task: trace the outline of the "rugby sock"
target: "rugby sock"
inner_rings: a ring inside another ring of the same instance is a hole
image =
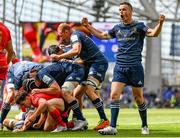
[[[84,122],[85,118],[83,116],[79,106],[76,100],[75,100],[70,103],[69,104],[69,105],[73,111],[73,112],[76,116],[78,121],[79,120],[83,120]]]
[[[111,111],[111,119],[110,126],[115,127],[116,127],[117,121],[118,116],[120,108],[120,100],[114,100],[116,101],[111,101],[110,107]]]
[[[97,99],[96,99],[93,101],[92,102],[93,104],[96,108],[98,112],[101,119],[106,120],[107,120],[107,118],[105,114],[102,102],[98,97]]]
[[[54,109],[54,110],[50,112],[50,114],[53,118],[55,121],[56,122],[62,126],[65,127],[66,125],[65,121],[64,123],[61,116],[61,114],[58,109]]]
[[[1,113],[0,123],[3,124],[3,122],[9,112],[11,107],[9,103],[3,103]]]
[[[139,112],[142,122],[142,127],[147,126],[147,107],[145,103],[142,103],[144,104],[138,105],[138,108]]]
[[[36,41],[34,41],[30,43],[32,50],[35,56],[43,55],[42,54],[42,53]]]
[[[77,119],[76,113],[75,115],[73,112],[72,116],[72,120],[75,119]]]

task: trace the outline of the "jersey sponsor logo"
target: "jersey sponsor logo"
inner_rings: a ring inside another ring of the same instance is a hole
[[[139,80],[138,85],[142,85],[142,82],[140,81]]]
[[[81,78],[77,77],[76,76],[76,80],[81,80]]]
[[[48,84],[51,80],[51,78],[49,76],[45,75],[44,75],[42,80],[43,80],[44,83]]]
[[[99,73],[96,73],[98,74],[96,75],[101,77],[103,75]]]
[[[72,35],[71,38],[72,43],[73,42],[78,41],[78,36],[76,35]]]
[[[67,79],[71,79],[70,80],[74,78],[71,76]]]

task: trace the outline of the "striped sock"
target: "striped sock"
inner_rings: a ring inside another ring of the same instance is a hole
[[[0,123],[3,124],[3,122],[10,110],[11,106],[9,103],[3,103],[1,113]]]
[[[115,127],[116,127],[117,121],[118,116],[120,108],[120,100],[114,100],[116,101],[111,101],[110,107],[111,111],[111,121],[110,126]]]
[[[73,112],[77,118],[77,120],[85,120],[85,118],[84,118],[79,106],[76,100],[75,100],[70,103],[69,104],[69,105],[73,111]]]
[[[147,107],[145,103],[144,103],[140,105],[138,105],[138,108],[141,119],[142,123],[142,127],[147,126]]]
[[[106,120],[107,120],[106,113],[105,115],[104,108],[102,102],[98,97],[97,99],[96,99],[93,101],[92,102],[95,107],[97,110],[101,119]]]

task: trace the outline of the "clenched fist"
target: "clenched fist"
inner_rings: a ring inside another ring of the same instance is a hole
[[[165,19],[165,15],[161,14],[160,13],[159,19],[159,23],[163,23]]]
[[[89,25],[88,19],[85,17],[83,17],[81,21],[81,24],[86,27]]]

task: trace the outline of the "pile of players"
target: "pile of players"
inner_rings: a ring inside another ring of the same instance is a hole
[[[25,131],[33,125],[39,128],[39,127],[43,125],[43,130],[57,132],[64,131],[69,129],[74,130],[80,130],[87,129],[88,124],[83,115],[81,111],[82,107],[82,97],[85,92],[92,102],[96,108],[99,114],[100,118],[100,123],[93,129],[97,130],[101,129],[110,124],[104,112],[103,104],[99,96],[99,91],[101,88],[101,83],[104,79],[108,64],[107,60],[90,38],[80,31],[76,31],[72,32],[71,28],[66,24],[64,23],[59,25],[58,30],[59,34],[63,40],[62,40],[61,44],[63,44],[71,39],[72,47],[68,52],[64,52],[65,46],[61,46],[53,45],[48,48],[48,53],[51,58],[53,62],[45,63],[38,63],[27,61],[22,61],[15,64],[10,67],[8,71],[8,77],[7,84],[5,88],[7,94],[5,97],[2,109],[3,116],[0,120],[4,120],[6,116],[10,109],[11,103],[16,102],[22,109],[26,108],[27,110],[33,106],[35,108],[34,112],[28,112],[25,120],[21,129],[17,129],[13,131]],[[73,112],[73,117],[72,121],[68,122],[68,115],[71,109]],[[16,126],[19,122],[15,124],[16,120],[8,122],[7,118],[4,124],[8,124]],[[67,39],[67,34],[69,35],[69,39]],[[62,60],[57,56],[61,56]],[[62,36],[66,34],[66,37]]]

